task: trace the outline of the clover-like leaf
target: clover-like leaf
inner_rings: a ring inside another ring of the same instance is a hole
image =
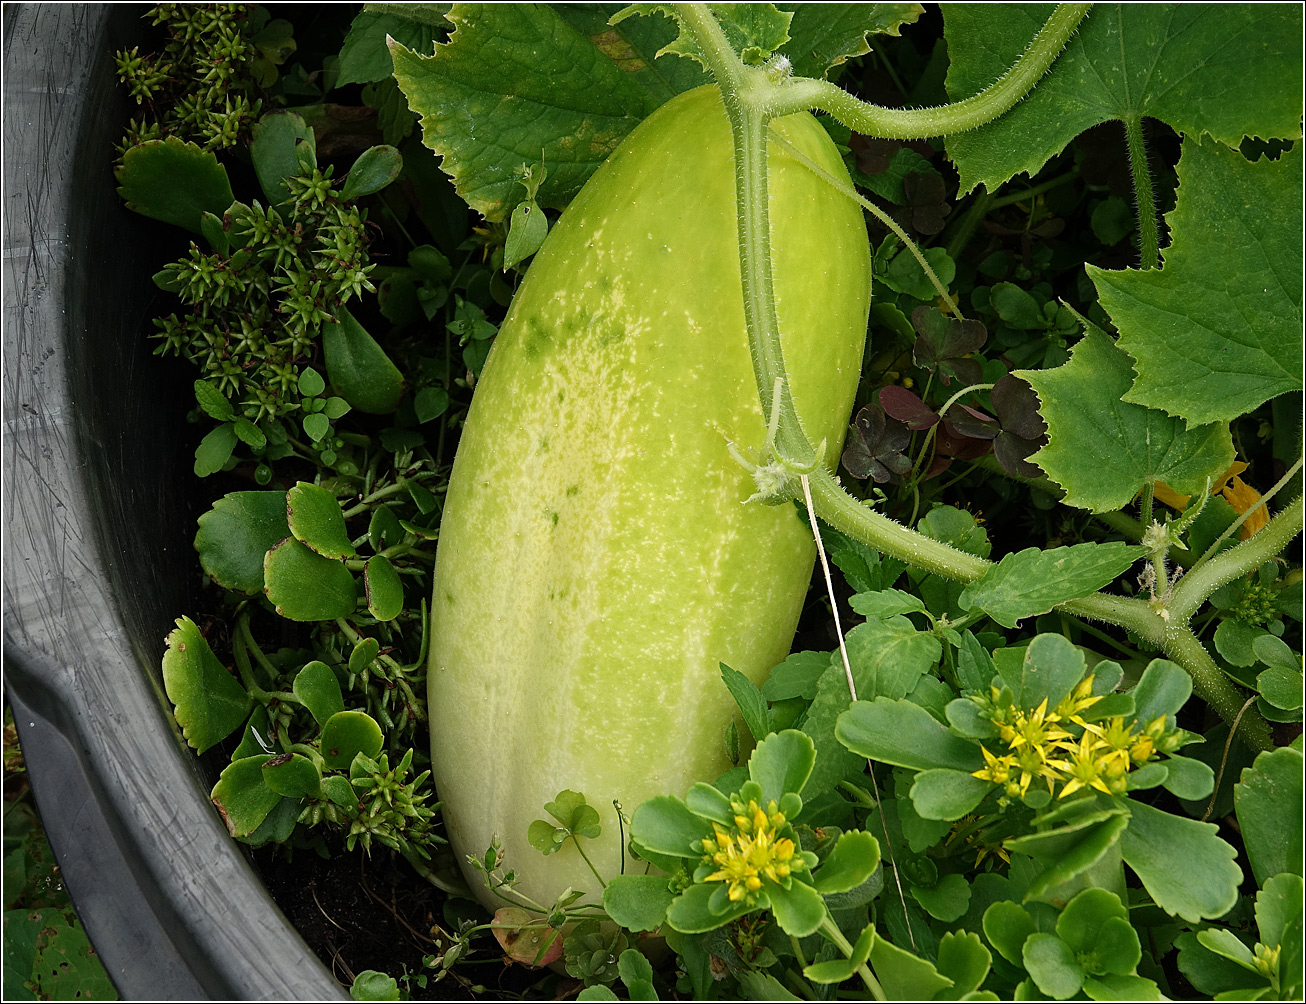
[[[199,518],[194,545],[205,573],[223,588],[249,593],[261,592],[264,585],[263,568],[265,552],[289,535],[285,492],[273,491],[264,492],[252,491],[230,493],[215,502],[212,508]]]
[[[314,660],[304,665],[295,676],[292,685],[292,691],[297,699],[301,701],[319,725],[324,725],[333,715],[344,710],[344,703],[339,681],[329,666],[322,661]]]
[[[861,479],[869,477],[877,483],[885,483],[896,480],[911,470],[912,460],[902,452],[910,445],[910,430],[900,422],[886,419],[884,410],[873,401],[858,412],[850,429],[842,457],[842,464],[853,477]]]
[[[264,560],[265,593],[280,615],[290,620],[301,621],[329,620],[346,616],[354,611],[357,601],[357,589],[353,575],[341,562],[319,555],[293,537],[288,537],[268,551]]]
[[[219,661],[196,624],[187,617],[176,620],[176,627],[168,636],[162,663],[162,672],[165,690],[174,707],[174,714],[188,743],[199,753],[203,753],[243,725],[251,701],[243,686]]]
[[[960,174],[963,194],[981,182],[991,190],[1022,171],[1032,175],[1082,131],[1108,120],[1160,119],[1190,137],[1206,133],[1235,148],[1245,135],[1290,138],[1301,137],[1301,10],[1293,5],[1182,5],[1118,4],[1094,6],[1045,77],[1016,107],[982,128],[950,136],[946,147]],[[950,5],[945,8],[945,35],[950,59],[946,85],[953,100],[965,98],[988,86],[1012,65],[1045,22],[1049,8],[1031,5]]]
[[[1082,987],[1086,973],[1075,957],[1073,950],[1058,935],[1042,932],[1029,935],[1022,948],[1022,963],[1039,990],[1053,998],[1061,1000],[1072,997]]]
[[[1088,324],[1068,363],[1051,370],[1019,372],[1041,398],[1041,413],[1048,426],[1049,442],[1030,459],[1066,490],[1066,503],[1095,512],[1114,511],[1127,505],[1145,483],[1163,481],[1180,493],[1205,492],[1206,483],[1228,467],[1234,454],[1229,428],[1222,423],[1188,428],[1181,419],[1122,400],[1133,379],[1128,357],[1100,330]]]
[[[1036,451],[1047,443],[1047,426],[1038,410],[1038,397],[1027,381],[1008,373],[996,382],[990,392],[990,400],[1002,430],[994,441],[994,455],[1008,473],[1029,478],[1038,478],[1043,472],[1027,459]]]
[[[361,711],[345,710],[335,714],[323,724],[320,745],[324,761],[328,767],[339,770],[348,769],[358,754],[372,760],[380,753],[384,743],[384,737],[379,725],[371,716]]]
[[[343,514],[334,494],[321,486],[300,481],[286,493],[287,522],[292,535],[315,553],[324,557],[337,559],[351,557],[356,553],[348,535]]]
[[[1088,265],[1087,272],[1119,333],[1119,346],[1133,358],[1138,375],[1123,399],[1181,417],[1193,426],[1232,420],[1276,396],[1302,388],[1301,231],[1295,223],[1302,215],[1302,153],[1298,147],[1273,160],[1249,161],[1239,152],[1208,140],[1186,139],[1178,166],[1179,184],[1177,208],[1166,217],[1173,236],[1160,270],[1105,271]]]
[[[1032,915],[1021,905],[1012,901],[1000,901],[992,904],[986,909],[982,919],[982,924],[985,936],[1004,959],[1015,965],[1021,965],[1023,946],[1027,938],[1037,930],[1037,925]]]
[[[565,788],[555,798],[543,807],[553,817],[554,823],[541,819],[533,820],[528,830],[528,842],[546,855],[559,851],[567,840],[578,837],[595,838],[601,834],[601,824],[597,811],[587,803],[583,794]]]

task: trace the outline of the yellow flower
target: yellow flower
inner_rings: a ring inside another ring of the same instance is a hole
[[[707,876],[706,881],[720,881],[729,883],[729,899],[735,902],[746,899],[751,903],[755,895],[762,887],[764,877],[778,884],[796,869],[806,867],[803,859],[796,856],[797,849],[792,839],[777,836],[777,832],[786,822],[785,816],[778,811],[774,801],[764,810],[753,800],[735,816],[736,831],[732,833],[714,822],[716,851],[706,855],[709,862],[717,866],[717,870]],[[704,850],[711,850],[710,840]]]
[[[1111,776],[1108,765],[1097,755],[1097,751],[1103,748],[1103,742],[1087,730],[1070,755],[1070,761],[1066,772],[1069,776],[1058,797],[1063,798],[1082,788],[1093,788],[1107,794],[1113,793],[1106,780]]]
[[[1086,724],[1078,717],[1085,710],[1098,702],[1102,698],[1092,694],[1094,675],[1090,674],[1076,686],[1072,693],[1062,700],[1055,712],[1056,717],[1061,720],[1070,720],[1080,725]]]

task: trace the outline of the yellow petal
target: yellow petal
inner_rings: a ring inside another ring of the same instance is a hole
[[[1248,485],[1235,475],[1222,493],[1233,509],[1241,514],[1255,507],[1254,511],[1243,523],[1239,530],[1240,539],[1248,539],[1269,523],[1268,513],[1264,503],[1260,503],[1261,495],[1256,489]]]

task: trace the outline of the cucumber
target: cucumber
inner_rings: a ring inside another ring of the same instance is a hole
[[[580,790],[599,813],[604,833],[584,846],[604,877],[621,870],[622,843],[614,799],[628,816],[643,800],[715,778],[730,766],[722,736],[736,709],[719,673],[724,662],[758,682],[788,652],[812,571],[814,547],[806,517],[793,505],[744,504],[756,487],[727,445],[758,451],[766,434],[750,361],[739,274],[731,129],[717,87],[709,85],[669,100],[632,132],[565,210],[531,265],[483,369],[457,452],[440,529],[432,606],[429,701],[434,781],[457,858],[483,854],[497,834],[524,894],[546,905],[569,886],[598,899],[599,884],[570,841],[548,858],[527,843],[527,828],[562,789]],[[862,210],[772,144],[770,190],[776,300],[793,397],[810,441],[827,441],[826,458],[838,458],[860,371],[870,293],[870,257]],[[777,121],[771,127],[835,175],[848,177],[835,147],[817,121],[805,113]],[[468,879],[488,905],[503,906],[469,870]]]

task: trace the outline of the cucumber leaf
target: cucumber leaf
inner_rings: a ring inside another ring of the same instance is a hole
[[[1040,399],[1040,411],[1048,426],[1048,443],[1029,458],[1066,490],[1066,503],[1097,513],[1122,509],[1147,482],[1163,481],[1179,493],[1194,494],[1206,491],[1207,478],[1215,479],[1235,458],[1229,427],[1216,424],[1186,428],[1184,422],[1159,411],[1122,400],[1133,380],[1129,359],[1101,330],[1087,323],[1084,337],[1072,351],[1071,359],[1057,369],[1017,372],[1034,388]]]
[[[1242,154],[1209,141],[1185,139],[1178,168],[1179,184],[1177,208],[1166,216],[1173,236],[1160,270],[1106,271],[1087,265],[1101,302],[1119,331],[1119,347],[1133,357],[1138,376],[1123,400],[1185,418],[1191,426],[1235,419],[1273,397],[1302,388],[1301,286],[1302,282],[1302,155],[1299,147],[1274,160],[1248,161]]]
[[[1291,139],[1301,137],[1301,9],[1298,5],[1102,4],[1094,6],[1046,77],[1029,96],[1000,118],[982,128],[948,137],[947,152],[958,168],[963,194],[981,183],[991,190],[1021,172],[1033,175],[1078,134],[1104,121],[1155,118],[1190,136],[1209,134],[1221,142],[1236,147],[1245,135]],[[944,6],[945,33],[950,61],[946,84],[953,101],[976,94],[1008,70],[1046,21],[1053,5],[954,5]]]
[[[424,56],[393,40],[390,45],[397,81],[421,121],[424,144],[443,157],[442,169],[452,177],[458,194],[490,221],[503,220],[522,196],[516,173],[523,164],[537,164],[542,156],[549,172],[536,197],[542,207],[563,208],[630,130],[660,103],[595,47],[594,43],[542,4],[456,4],[446,17],[457,27],[447,43],[436,45],[433,55]]]
[[[901,26],[914,23],[923,13],[923,7],[916,3],[855,3],[777,4],[783,10],[792,10],[793,16],[789,26],[789,40],[779,48],[790,60],[795,75],[818,78],[828,76],[831,69],[841,66],[849,59],[869,52],[868,34],[900,35]]]
[[[659,104],[684,91],[710,82],[711,78],[697,61],[666,55],[659,58],[658,54],[676,38],[677,29],[673,21],[664,17],[628,17],[613,25],[608,21],[624,7],[618,3],[559,3],[551,6],[561,19],[590,40],[596,48],[641,87]]]

